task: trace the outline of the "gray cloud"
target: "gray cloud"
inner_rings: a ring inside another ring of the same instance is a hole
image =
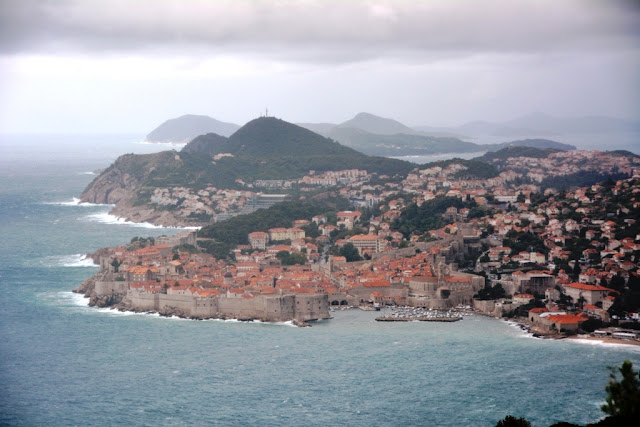
[[[395,56],[424,58],[485,52],[502,53],[587,52],[637,50],[640,25],[640,10],[635,2],[587,1],[503,1],[472,2],[362,1],[355,2],[320,1],[78,1],[0,0],[0,54],[37,53],[163,51],[213,53],[256,53],[284,59],[314,62],[348,62],[370,58]]]

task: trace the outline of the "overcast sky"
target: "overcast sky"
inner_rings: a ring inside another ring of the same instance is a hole
[[[217,119],[242,124],[258,116],[267,106],[271,114],[291,122],[343,122],[362,110],[411,125],[456,125],[472,120],[503,121],[536,111],[562,116],[603,115],[637,119],[640,115],[640,6],[638,1],[300,1],[70,1],[0,0],[0,132],[148,132],[165,120],[188,113],[209,115]]]

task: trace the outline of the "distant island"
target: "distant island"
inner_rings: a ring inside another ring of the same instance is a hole
[[[441,130],[423,130],[412,128],[392,119],[384,118],[368,113],[359,113],[354,118],[339,124],[318,123],[300,123],[301,126],[323,135],[366,154],[380,156],[397,157],[415,155],[426,155],[446,153],[470,153],[488,151],[496,151],[512,145],[527,146],[537,148],[554,148],[562,150],[576,150],[575,146],[545,139],[528,139],[488,144],[479,144],[467,141],[472,137],[466,136],[464,132]]]
[[[384,118],[368,113],[359,113],[355,117],[340,124],[320,123],[300,123],[299,126],[365,154],[374,156],[395,157],[415,155],[426,155],[446,153],[469,153],[498,150],[511,145],[526,146],[538,148],[554,148],[564,150],[574,150],[576,146],[545,139],[527,139],[486,144],[479,144],[469,141],[470,137],[458,132],[416,130],[392,119]],[[235,124],[222,122],[208,116],[186,115],[165,122],[148,134],[145,141],[155,142],[187,143],[202,135],[214,134],[224,137],[230,137],[241,127]]]
[[[171,143],[180,144],[189,142],[194,138],[199,135],[210,133],[215,133],[224,136],[229,136],[241,127],[232,123],[222,122],[208,116],[200,115],[183,115],[183,116],[165,121],[146,136],[145,141],[159,143]]]

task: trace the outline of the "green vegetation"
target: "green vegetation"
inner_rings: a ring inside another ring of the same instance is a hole
[[[477,294],[475,294],[473,298],[479,300],[494,300],[507,297],[506,292],[500,283],[497,284],[492,287],[489,283],[485,283],[484,288],[479,290]]]
[[[282,265],[294,265],[296,264],[303,265],[307,262],[307,258],[304,254],[296,252],[291,253],[283,250],[284,251],[280,251],[275,255],[280,260]]]
[[[601,406],[601,410],[605,413],[612,416],[621,416],[633,418],[637,420],[640,415],[640,371],[634,371],[632,364],[629,360],[625,360],[621,367],[612,367],[611,371],[609,384],[605,388],[607,392],[606,403]],[[621,379],[619,382],[617,377],[618,371],[621,375]]]
[[[601,410],[609,416],[593,424],[587,424],[587,427],[604,427],[635,426],[640,416],[640,371],[634,371],[633,366],[631,361],[625,360],[620,367],[611,367],[610,379],[605,389],[607,393],[606,401],[607,403],[601,406]],[[516,418],[509,415],[497,423],[495,427],[523,427],[530,426],[530,423],[523,418]],[[580,427],[580,425],[566,422],[559,422],[551,425],[551,427]],[[622,375],[618,381],[618,373]]]
[[[407,238],[413,233],[424,233],[430,230],[441,228],[447,222],[441,217],[448,207],[452,206],[459,209],[465,207],[467,204],[458,198],[441,196],[435,198],[424,203],[420,206],[414,203],[409,204],[402,212],[400,216],[391,225],[391,229],[399,231]]]
[[[569,144],[562,143],[546,139],[526,139],[522,140],[517,140],[506,142],[499,144],[489,144],[485,145],[489,150],[493,150],[494,147],[501,149],[506,148],[511,148],[522,147],[539,149],[543,150],[548,149],[552,149],[558,151],[563,151],[576,150],[576,146]]]
[[[580,329],[581,329],[585,332],[589,333],[594,331],[597,329],[608,326],[601,320],[596,318],[590,317],[590,318],[586,320],[580,324]]]
[[[240,180],[248,183],[260,179],[293,179],[301,177],[313,170],[318,172],[357,168],[364,169],[373,174],[382,174],[390,176],[405,175],[416,166],[412,163],[388,158],[368,156],[301,127],[274,118],[264,117],[251,121],[228,138],[213,134],[202,135],[194,139],[179,153],[171,151],[145,155],[128,154],[120,157],[95,180],[111,173],[116,181],[126,174],[129,178],[127,186],[137,191],[131,202],[135,207],[149,203],[155,188],[182,186],[197,190],[212,185],[221,188],[241,188]],[[224,157],[214,161],[211,155],[229,153],[234,157]]]
[[[138,203],[147,203],[154,188],[160,187],[181,186],[198,189],[211,185],[224,188],[239,188],[238,179],[248,182],[260,179],[292,179],[301,177],[311,170],[322,171],[348,169],[356,167],[375,173],[392,175],[408,173],[415,165],[404,161],[365,155],[305,129],[278,119],[262,117],[248,123],[227,139],[213,133],[195,137],[178,155],[174,152],[153,159],[142,156],[135,156],[127,161],[133,165],[126,168],[137,177],[141,184],[137,195]],[[213,161],[211,155],[227,153],[234,155]],[[120,159],[115,164],[123,164]]]
[[[583,187],[590,186],[597,183],[609,180],[614,181],[630,177],[626,174],[616,172],[609,174],[603,174],[593,171],[580,171],[572,174],[549,177],[542,180],[540,186],[543,191],[548,188],[553,188],[561,190],[566,190],[575,187]]]
[[[614,276],[608,286],[610,288],[619,289],[620,293],[615,295],[616,297],[614,303],[608,310],[611,315],[616,315],[621,318],[625,318],[628,313],[640,311],[640,279],[635,275],[631,274],[625,287],[623,278],[617,279],[618,275]],[[622,279],[622,283],[620,283],[620,279]]]
[[[352,262],[359,261],[363,260],[358,251],[352,243],[347,243],[339,250],[339,255],[344,256],[347,262]]]
[[[119,268],[122,263],[121,261],[120,261],[116,258],[115,257],[111,263],[111,265],[114,269],[114,272],[117,273],[119,272]]]
[[[194,246],[190,244],[184,244],[182,245],[174,246],[171,251],[175,254],[181,252],[198,253],[198,249]]]
[[[524,418],[516,418],[508,414],[504,419],[499,421],[496,425],[496,427],[530,427],[531,423]]]
[[[260,209],[250,214],[237,216],[221,222],[213,224],[203,228],[199,231],[199,237],[212,240],[199,240],[199,246],[218,258],[225,258],[233,246],[248,243],[248,234],[254,231],[262,231],[267,232],[270,228],[285,227],[290,227],[293,221],[299,219],[310,219],[315,215],[328,213],[337,210],[343,210],[349,208],[349,202],[344,198],[327,195],[304,201],[295,201],[279,203],[268,209]]]
[[[511,248],[511,256],[523,252],[529,252],[533,251],[544,254],[548,253],[548,248],[544,245],[544,241],[538,236],[530,232],[522,232],[524,231],[517,232],[514,230],[510,230],[506,235],[506,239],[503,240],[503,246]]]
[[[151,246],[155,244],[155,238],[151,237],[144,238],[142,237],[133,237],[130,242],[127,246],[127,250],[133,251],[134,250],[146,247],[147,246]]]

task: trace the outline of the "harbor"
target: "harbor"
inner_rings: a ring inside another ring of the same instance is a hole
[[[464,315],[470,315],[467,312],[455,310],[436,310],[423,308],[407,307],[395,307],[397,308],[392,308],[390,313],[386,313],[382,316],[376,318],[375,321],[388,322],[407,322],[412,321],[435,322],[454,322],[462,320]]]

